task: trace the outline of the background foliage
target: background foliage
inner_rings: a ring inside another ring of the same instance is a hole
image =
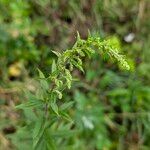
[[[14,106],[32,98],[28,92],[25,98],[21,91],[27,89],[34,93],[38,86],[36,68],[40,68],[47,76],[51,70],[51,64],[56,57],[52,50],[59,52],[71,47],[76,40],[76,31],[78,31],[83,39],[87,39],[89,29],[94,36],[99,36],[105,38],[116,47],[120,49],[120,53],[126,53],[131,69],[130,72],[122,70],[121,66],[117,67],[112,62],[102,59],[98,54],[94,54],[94,60],[84,59],[85,74],[76,70],[72,74],[80,80],[74,83],[70,91],[66,92],[59,104],[66,102],[71,102],[66,111],[71,117],[74,123],[60,119],[59,122],[55,123],[51,129],[52,139],[48,135],[46,136],[51,146],[56,145],[62,149],[67,150],[75,149],[90,150],[113,150],[117,149],[122,150],[126,149],[133,150],[148,150],[150,147],[149,137],[150,139],[150,106],[150,59],[150,36],[149,31],[150,23],[149,19],[150,15],[150,4],[149,0],[78,0],[25,0],[0,0],[0,95],[0,149],[32,149],[32,138],[31,134],[35,128],[31,122],[36,122],[38,118],[31,110],[27,109],[23,111],[16,110]],[[71,128],[74,132],[65,132]],[[30,125],[30,131],[25,125]]]

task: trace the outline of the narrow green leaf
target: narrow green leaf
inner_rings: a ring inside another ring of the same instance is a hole
[[[77,30],[77,40],[80,40],[81,39],[80,36],[79,32]]]
[[[37,69],[39,74],[40,79],[41,78],[45,78],[45,76],[41,70],[39,69]]]
[[[50,105],[53,111],[59,116],[59,112],[58,107],[56,103],[56,101],[55,103],[54,101],[50,103]]]
[[[41,129],[39,133],[38,132],[37,136],[34,137],[33,142],[33,148],[36,149],[36,147],[39,145],[37,144],[41,142],[41,138],[43,137],[45,129],[45,126],[41,127],[43,128],[39,128]]]
[[[63,118],[70,122],[73,122],[72,118],[67,114],[69,113],[62,112],[60,113]]]
[[[43,101],[41,100],[36,99],[33,101],[34,100],[30,100],[30,101],[23,104],[18,105],[14,108],[21,109],[32,108],[36,108],[42,106],[43,105]]]
[[[60,108],[62,110],[68,109],[72,107],[74,103],[74,101],[70,101],[72,102],[68,102],[61,105]]]
[[[40,80],[41,87],[46,90],[50,89],[49,88],[49,85],[46,79],[44,74],[43,73],[40,69],[38,69]]]
[[[49,130],[46,130],[44,136],[44,137],[46,144],[48,150],[56,150],[56,145],[51,135],[48,131]]]
[[[53,60],[51,72],[53,72],[51,73],[55,72],[57,68],[56,69],[56,65],[55,60]]]
[[[62,55],[58,52],[54,51],[52,51],[56,56],[60,57]]]
[[[34,140],[37,136],[38,136],[42,129],[43,122],[43,118],[38,118],[38,120],[37,120],[33,129],[33,134],[32,135]]]

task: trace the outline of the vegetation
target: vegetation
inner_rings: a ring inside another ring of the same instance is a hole
[[[131,150],[148,150],[150,146],[149,139],[150,135],[149,106],[150,101],[149,70],[149,29],[150,21],[147,19],[149,15],[148,0],[143,0],[139,1],[135,0],[131,1],[115,0],[109,1],[94,0],[82,1],[70,0],[54,1],[44,0],[16,1],[0,0],[0,8],[1,12],[0,17],[0,101],[0,140],[0,149],[46,149],[51,150],[55,149],[74,150],[78,149],[85,150],[111,150],[115,149],[122,150],[126,149]],[[126,54],[127,61],[121,54]],[[37,69],[38,67],[39,77],[36,75]],[[76,40],[76,32],[79,32]],[[20,108],[24,111],[22,111],[15,108]],[[87,32],[91,30],[91,35]],[[113,63],[118,63],[118,67]],[[68,49],[64,51],[59,49]]]
[[[60,111],[57,105],[57,99],[62,99],[63,94],[62,93],[66,88],[66,87],[70,89],[71,87],[72,78],[71,71],[73,71],[74,66],[83,72],[84,72],[82,66],[82,61],[81,57],[83,57],[87,54],[90,57],[95,51],[91,48],[96,48],[100,51],[106,55],[106,54],[117,60],[121,65],[127,69],[129,69],[129,67],[127,63],[122,56],[118,54],[117,50],[113,50],[113,46],[112,44],[111,46],[109,41],[102,41],[97,36],[97,38],[89,36],[87,40],[81,40],[78,33],[78,37],[77,41],[71,50],[67,50],[61,54],[57,52],[53,52],[58,56],[57,64],[53,61],[51,74],[46,78],[45,77],[43,73],[39,70],[40,83],[39,86],[40,87],[37,91],[35,95],[30,95],[29,100],[29,101],[24,104],[17,106],[17,108],[21,108],[25,109],[31,107],[31,109],[36,108],[42,109],[43,113],[39,113],[40,110],[36,109],[36,116],[38,116],[37,122],[34,127],[33,135],[34,149],[52,149],[56,149],[55,143],[52,144],[53,135],[52,137],[51,134],[51,127],[60,116],[68,120],[70,119],[68,115],[68,114],[65,113],[65,109],[67,109],[73,103],[72,101],[65,103],[63,103],[60,107]],[[57,131],[61,138],[61,136],[62,132],[69,135],[69,129],[65,131],[61,129]],[[54,114],[51,113],[52,110],[56,113],[57,117],[49,117]],[[51,87],[49,87],[49,83],[51,83]],[[55,120],[54,122],[51,120]],[[39,147],[40,144],[40,148]]]

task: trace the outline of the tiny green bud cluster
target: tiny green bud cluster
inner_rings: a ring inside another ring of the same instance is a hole
[[[52,66],[56,66],[54,67],[56,68],[52,67],[52,72],[50,75],[50,79],[54,82],[55,86],[53,89],[53,91],[60,91],[60,92],[66,88],[67,86],[69,89],[71,88],[72,78],[71,72],[73,69],[75,67],[84,72],[82,65],[82,58],[86,56],[91,57],[93,53],[97,52],[98,53],[103,54],[107,54],[110,58],[114,59],[123,67],[128,70],[130,68],[128,64],[124,58],[122,54],[121,56],[116,49],[113,49],[113,45],[109,45],[111,44],[106,41],[108,40],[102,40],[98,37],[92,37],[90,34],[86,41],[80,38],[79,34],[78,34],[76,43],[74,45],[72,48],[65,51],[61,54],[57,52],[53,51],[58,57],[58,59],[56,63],[54,61]],[[56,93],[58,94],[59,98],[63,97],[57,92]],[[69,67],[68,69],[66,66],[67,64]]]

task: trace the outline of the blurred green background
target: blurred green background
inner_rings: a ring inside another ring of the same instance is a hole
[[[75,122],[73,128],[79,131],[66,139],[62,142],[57,142],[61,149],[68,150],[75,150],[80,148],[82,150],[150,150],[150,0],[0,0],[0,150],[23,150],[32,149],[31,132],[21,129],[32,120],[32,112],[27,111],[23,112],[17,111],[14,106],[25,101],[21,91],[25,89],[36,90],[36,84],[33,79],[37,77],[37,73],[36,68],[40,68],[44,73],[48,75],[51,69],[52,59],[55,59],[55,55],[50,51],[55,50],[61,52],[72,46],[76,39],[76,33],[78,30],[82,38],[86,39],[88,35],[88,30],[90,30],[91,34],[100,36],[102,38],[108,38],[120,48],[120,52],[126,55],[131,68],[131,71],[125,71],[110,62],[103,60],[100,56],[95,54],[93,59],[84,59],[85,75],[78,71],[74,71],[74,76],[78,77],[80,81],[74,83],[71,90],[63,96],[63,101],[75,101],[74,105],[68,112]]]

